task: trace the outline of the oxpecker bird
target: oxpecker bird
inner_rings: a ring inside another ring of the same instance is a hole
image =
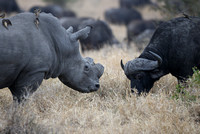
[[[37,17],[34,22],[37,28],[39,28],[39,19]]]
[[[34,12],[36,16],[36,18],[34,22],[37,28],[39,28],[39,13],[42,11],[39,9],[35,9]]]
[[[39,13],[42,11],[39,9],[34,9],[34,12],[37,18],[39,17]]]
[[[10,20],[8,19],[4,19],[2,20],[2,24],[7,30],[8,28],[8,26],[11,25],[12,27],[12,24]]]
[[[183,12],[182,14],[185,18],[190,19],[189,15],[188,15]]]

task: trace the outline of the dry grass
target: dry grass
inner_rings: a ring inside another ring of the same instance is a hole
[[[200,133],[200,99],[198,98],[194,101],[190,101],[186,99],[171,99],[176,89],[176,79],[170,75],[165,76],[159,81],[155,83],[154,87],[149,94],[138,97],[130,93],[129,82],[120,67],[120,60],[122,59],[126,62],[138,56],[140,52],[137,52],[133,45],[130,49],[111,47],[106,47],[99,51],[92,51],[84,53],[84,57],[89,56],[94,58],[95,62],[101,62],[105,67],[105,71],[100,81],[101,87],[97,92],[86,94],[79,93],[65,86],[57,79],[51,79],[43,82],[39,89],[21,106],[17,106],[12,103],[12,97],[10,91],[7,89],[0,90],[0,133],[54,133],[64,134],[79,133],[121,133],[125,134],[130,133],[146,133],[150,134],[159,133]],[[73,9],[80,9],[79,16],[84,16],[88,14],[93,17],[102,15],[103,9],[118,5],[115,0],[106,1],[108,0],[83,0],[85,4],[81,5],[78,1],[78,4],[73,3]],[[125,28],[122,26],[112,26],[114,33],[121,42],[125,36]],[[194,95],[200,96],[200,92],[198,84],[187,88],[187,91]],[[25,2],[28,0],[18,0],[26,10],[32,3]],[[96,7],[91,6],[91,4],[98,3]],[[87,6],[92,8],[83,8]],[[39,0],[35,1],[38,2],[42,2]]]
[[[139,54],[132,54],[130,50],[125,50],[117,48],[110,48],[106,47],[100,51],[89,52],[83,55],[94,57],[95,61],[101,62],[105,67],[105,72],[101,80],[101,87],[99,91],[88,94],[79,93],[65,86],[57,79],[44,81],[41,87],[29,99],[23,106],[17,107],[12,104],[12,99],[9,90],[5,89],[1,91],[0,95],[0,132],[5,133],[5,132],[16,133],[50,133],[200,133],[199,121],[200,107],[200,99],[193,101],[184,101],[180,99],[176,100],[172,99],[173,91],[174,93],[176,83],[174,78],[169,75],[165,77],[154,85],[153,93],[143,96],[138,97],[130,93],[129,82],[124,75],[119,65],[120,59],[123,58],[125,62],[135,57]],[[188,91],[192,91],[196,94],[200,95],[199,87],[196,86],[188,89]]]

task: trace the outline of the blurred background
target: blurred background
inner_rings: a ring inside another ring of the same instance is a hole
[[[105,45],[109,45],[110,46],[115,45],[119,47],[130,46],[136,47],[136,50],[141,51],[145,48],[155,30],[162,22],[170,19],[175,17],[179,17],[185,15],[194,16],[198,16],[200,12],[198,9],[200,6],[200,2],[197,0],[131,0],[108,0],[110,1],[102,0],[7,0],[0,0],[0,11],[5,12],[10,16],[21,12],[34,12],[34,9],[41,9],[42,12],[51,13],[60,20],[62,24],[66,29],[70,26],[73,26],[75,31],[80,29],[87,25],[91,25],[95,27],[87,40],[80,40],[81,44],[82,51],[89,50],[98,50]]]

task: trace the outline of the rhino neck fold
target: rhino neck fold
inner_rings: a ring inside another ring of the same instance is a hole
[[[61,71],[60,75],[67,75],[69,77],[74,77],[70,75],[73,74],[71,73],[77,69],[81,69],[79,67],[83,61],[83,57],[81,55],[79,51],[79,49],[77,50],[71,51],[68,56],[67,54],[65,58],[64,57],[64,61],[63,65],[64,64],[62,69],[62,73]]]
[[[77,74],[77,70],[80,70],[82,67],[81,66],[83,62],[83,59],[81,55],[79,54],[81,53],[76,53],[78,54],[73,54],[68,56],[65,60],[64,66],[62,70],[62,71],[58,77],[61,81],[64,84],[71,87],[70,85],[72,84],[69,84],[73,81],[74,81],[75,74],[76,76]]]

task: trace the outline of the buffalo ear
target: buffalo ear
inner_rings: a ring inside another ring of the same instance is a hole
[[[164,75],[166,74],[161,70],[157,69],[154,70],[153,69],[150,73],[151,78],[156,79],[158,79]]]

